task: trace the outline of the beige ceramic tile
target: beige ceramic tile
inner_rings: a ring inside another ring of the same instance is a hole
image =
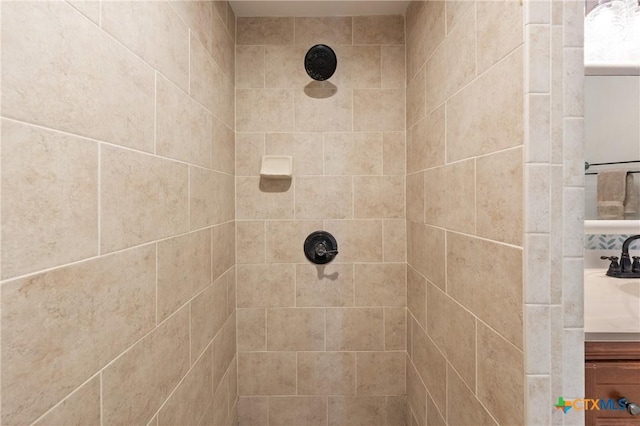
[[[188,169],[186,165],[135,152],[108,146],[101,146],[101,251],[106,252],[120,249],[187,231],[188,223]]]
[[[266,221],[266,263],[301,263],[306,262],[306,258],[301,248],[307,236],[313,232],[322,229],[322,220],[313,220],[297,221]]]
[[[215,226],[211,228],[212,234],[212,279],[215,280],[230,268],[236,263],[235,254],[235,237],[236,233],[235,226],[235,222],[228,222],[224,224]]]
[[[477,384],[477,394],[479,399],[490,412],[499,424],[521,424],[524,418],[523,400],[524,396],[524,356],[522,352],[510,344],[481,323],[478,323],[477,352],[478,361]],[[512,395],[513,399],[509,401],[505,400],[505,395]],[[494,373],[499,369],[502,373],[497,375]]]
[[[180,381],[189,368],[189,309],[182,309],[171,317],[106,368],[102,374],[102,404],[104,424],[136,424],[148,421]]]
[[[399,15],[388,15],[384,16],[357,16],[353,18],[353,44],[404,44],[404,18]]]
[[[463,410],[456,410],[453,406],[449,409],[448,414],[449,425],[464,426],[472,424],[480,426],[498,426],[495,421],[478,400],[471,389],[467,386],[456,372],[449,365],[447,369],[448,385],[447,392],[449,400],[454,401],[458,398],[464,398],[468,403],[467,409]]]
[[[426,111],[426,100],[425,102],[426,91],[425,87],[426,81],[426,68],[423,66],[420,70],[409,82],[406,91],[406,125],[409,128],[425,117]]]
[[[406,348],[408,357],[413,357],[412,349],[413,345],[412,338],[413,329],[419,326],[418,325],[410,311],[407,310],[407,316],[406,339]]]
[[[236,24],[236,41],[238,45],[277,45],[292,44],[294,39],[294,18],[286,17],[238,17]]]
[[[431,339],[421,328],[417,327],[413,329],[413,347],[412,351],[414,364],[418,372],[429,391],[431,397],[441,413],[446,413],[447,405],[446,384],[447,386],[447,361]]]
[[[292,425],[307,426],[325,426],[327,423],[327,403],[325,397],[315,397],[296,396],[292,397],[271,397],[269,400],[269,426],[288,426]]]
[[[159,242],[157,249],[157,308],[158,322],[161,322],[186,302],[211,283],[211,233],[208,229]]]
[[[38,421],[34,423],[35,426],[58,425],[99,425],[101,420],[100,401],[100,378],[96,376],[75,391]]]
[[[265,265],[237,265],[237,306],[247,308],[279,307],[294,306],[295,302],[295,265],[275,264],[269,264]]]
[[[552,93],[551,98],[551,159],[553,164],[558,164],[562,163],[563,151],[563,111],[564,107],[563,86],[564,80],[563,76],[564,72],[563,61],[562,34],[562,28],[557,26],[553,26],[551,36],[552,49],[551,56],[551,89]]]
[[[542,24],[551,24],[551,16],[552,0],[532,0],[525,3],[525,24],[533,23]]]
[[[6,120],[2,120],[2,278],[7,278],[63,264],[96,255],[98,251],[98,148],[97,143]]]
[[[296,218],[301,219],[347,219],[353,217],[353,190],[351,177],[341,177],[337,176],[333,177],[307,177],[305,176],[296,178],[295,187],[295,201],[296,205],[295,214]],[[317,184],[320,179],[321,185]]]
[[[406,385],[407,401],[411,408],[417,422],[414,423],[417,425],[424,425],[426,421],[426,413],[427,409],[426,405],[427,395],[427,391],[414,366],[410,359],[407,357],[406,380]]]
[[[418,26],[419,19],[423,16],[426,2],[420,1],[414,1],[410,2],[405,13],[405,26],[407,35],[411,34]]]
[[[382,174],[383,162],[383,138],[381,133],[326,133],[324,136],[324,173],[328,175],[375,175]]]
[[[359,218],[378,218],[397,219],[405,217],[405,179],[401,176],[379,176],[363,177],[357,176],[353,178],[354,192],[354,217]]]
[[[195,364],[158,413],[158,426],[187,425],[193,425],[205,415],[205,411],[213,398],[212,379],[212,360],[211,349],[209,349]]]
[[[523,321],[523,309],[522,250],[496,243],[457,234],[449,233],[447,237],[447,291],[455,299],[518,347],[522,347],[523,337],[522,327]],[[472,261],[468,258],[467,253],[476,253]],[[495,270],[501,270],[499,276],[495,274]],[[500,298],[495,297],[496,292],[500,293]]]
[[[219,278],[191,301],[190,308],[191,345],[192,361],[201,354],[222,327],[227,319],[227,305],[228,300],[226,291],[229,278],[226,275]]]
[[[475,361],[476,341],[476,321],[475,317],[458,304],[450,297],[434,286],[427,284],[427,332],[447,359],[470,387],[474,387],[476,383],[476,365]],[[414,357],[416,352],[414,349]]]
[[[293,157],[293,172],[294,176],[309,175],[319,175],[323,174],[323,157],[318,153],[322,151],[323,137],[321,133],[266,133],[265,150],[265,155],[289,155]]]
[[[68,3],[94,22],[99,26],[100,16],[100,1],[82,0],[69,0]]]
[[[154,71],[66,3],[60,2],[14,2],[3,4],[2,19],[3,33],[12,39],[2,48],[2,116],[8,117],[147,151],[153,151],[154,125]],[[31,34],[22,38],[20,34]]]
[[[422,276],[411,266],[407,266],[407,307],[411,313],[424,329],[426,326],[426,288],[427,284],[426,279]]]
[[[549,306],[541,305],[525,305],[525,311],[524,332],[528,338],[525,341],[524,350],[527,354],[526,362],[525,366],[527,374],[534,374],[543,375],[551,373],[551,350],[550,310]],[[576,295],[570,294],[566,296],[577,298]],[[582,293],[579,298],[583,300]],[[579,261],[581,268],[583,265]],[[582,267],[581,272],[585,270]]]
[[[406,175],[406,216],[408,220],[421,224],[424,223],[425,201],[425,176],[424,172],[419,172]]]
[[[214,389],[224,385],[224,378],[230,364],[235,361],[237,336],[236,327],[236,315],[232,314],[228,319],[220,331],[216,336],[212,344],[213,358],[213,385]]]
[[[545,94],[530,94],[526,96],[525,113],[525,161],[528,163],[547,163],[551,161],[551,107],[551,95]]]
[[[406,308],[402,307],[403,308],[385,308],[384,311],[385,339],[385,350],[406,350]]]
[[[248,353],[240,352],[238,355],[238,379],[239,393],[244,396],[259,395],[292,395],[296,393],[296,352],[268,352]]]
[[[580,48],[564,48],[563,62],[564,66],[563,81],[564,115],[567,117],[582,117],[584,114],[584,98],[583,94],[584,80],[584,72],[579,70],[583,68],[584,58],[584,51]]]
[[[405,95],[404,90],[398,89],[354,89],[353,98],[353,126],[355,131],[400,131],[405,129]]]
[[[407,32],[408,36],[407,45],[407,56],[409,76],[413,77],[431,55],[435,49],[443,40],[445,36],[445,9],[443,1],[433,1],[431,2],[419,2],[424,3],[412,11],[411,15],[407,14]]]
[[[386,262],[406,262],[406,222],[403,218],[396,220],[383,220],[383,260]]]
[[[402,352],[361,352],[356,354],[357,395],[400,395],[405,393],[405,366],[406,354],[403,350]]]
[[[325,315],[323,309],[305,308],[279,308],[279,309],[267,309],[267,350],[272,351],[316,351],[324,349],[324,343]]]
[[[441,43],[426,63],[426,73],[425,94],[426,112],[429,113],[441,106],[448,97],[450,80],[448,65],[448,55],[452,47],[451,42],[447,43],[448,39]]]
[[[527,68],[525,71],[525,89],[527,93],[550,93],[550,83],[551,73],[549,72],[551,64],[551,29],[549,25],[527,25],[525,29],[526,45],[525,54],[527,57]]]
[[[191,229],[197,229],[218,224],[229,221],[234,219],[234,180],[233,176],[206,169],[195,167],[191,167],[189,171],[190,177],[190,223]]]
[[[328,402],[329,426],[373,425],[384,425],[386,421],[386,398],[382,396],[359,396],[355,397],[341,396],[329,396]]]
[[[213,36],[213,23],[214,11],[213,2],[209,1],[171,1],[170,3],[177,13],[199,40],[207,49],[210,53],[212,52]]]
[[[295,107],[295,130],[305,132],[348,132],[352,130],[353,102],[353,91],[349,89],[305,87],[305,88],[296,88],[294,97]]]
[[[295,18],[295,44],[307,47],[320,43],[330,45],[348,45],[352,43],[352,17],[346,16],[342,17],[303,17]]]
[[[257,177],[236,177],[236,219],[292,219],[294,215],[294,189],[291,180],[273,180],[261,179]]]
[[[229,395],[226,388],[226,383],[224,383],[214,392],[212,400],[204,416],[198,424],[203,426],[218,425],[228,425],[228,413]],[[224,381],[228,381],[228,379]]]
[[[234,36],[227,31],[227,25],[221,20],[214,16],[212,23],[212,30],[213,28],[211,53],[213,57],[223,70],[228,78],[233,82],[235,71],[235,43]],[[225,8],[231,10],[230,6]],[[229,17],[228,21],[232,21]]]
[[[265,50],[264,46],[245,46],[237,45],[236,49],[235,84],[237,89],[244,88],[265,88]]]
[[[184,24],[178,15],[167,2],[102,2],[101,7],[101,27],[176,84],[186,90],[188,86],[189,74],[189,29]],[[152,21],[156,25],[147,25]]]
[[[265,309],[237,309],[237,347],[238,351],[266,351],[266,313]]]
[[[419,224],[409,221],[407,231],[408,263],[430,281],[441,288],[445,287],[445,252],[444,248],[445,238],[445,231],[428,225]]]
[[[230,128],[233,128],[235,124],[235,92],[233,82],[211,56],[204,46],[192,34],[190,44],[190,94],[199,102]]]
[[[237,221],[236,224],[237,233],[236,237],[237,251],[237,259],[238,263],[265,263],[265,222],[261,221]]]
[[[338,259],[342,262],[378,262],[382,260],[382,221],[376,220],[346,220],[342,221],[328,220],[325,223],[325,231],[332,233],[338,242],[339,255]]]
[[[355,353],[349,352],[302,352],[298,354],[297,368],[298,382],[298,393],[304,395],[351,395],[355,394]]]
[[[292,131],[294,127],[293,119],[294,115],[293,91],[286,89],[238,89],[236,92],[236,130],[243,132],[259,132],[266,131],[275,132]]]
[[[383,175],[404,175],[406,172],[406,153],[405,132],[385,132],[383,135]]]
[[[313,81],[306,72],[303,63],[308,46],[278,45],[280,46],[264,46],[265,88],[294,88],[298,89],[303,88]]]
[[[387,426],[405,426],[406,422],[405,423],[406,414],[405,416],[406,406],[406,396],[387,396],[387,403],[386,407],[387,411]]]
[[[214,0],[213,3],[215,13],[216,11],[217,17],[224,23],[228,22],[227,21],[227,10],[228,12],[227,5],[228,1],[226,0]]]
[[[508,151],[476,159],[477,174],[476,178],[477,198],[476,206],[477,212],[477,234],[481,236],[495,240],[517,245],[522,245],[523,223],[523,157],[522,148]],[[498,181],[501,185],[495,185]]]
[[[468,160],[425,171],[425,222],[428,224],[466,233],[474,233],[476,225],[476,214],[475,210],[476,196],[475,160]]]
[[[544,422],[546,424],[553,424],[552,419],[553,413],[548,411],[548,409],[541,419],[539,413],[545,413],[545,409],[548,405],[548,401],[553,399],[551,389],[551,377],[544,375],[546,376],[530,376],[526,377],[526,390],[525,399],[527,406],[525,410],[526,414],[525,422],[531,424],[540,421]]]
[[[353,306],[354,298],[353,266],[350,264],[338,264],[334,262],[328,265],[296,265],[296,306],[320,307],[341,306]]]
[[[458,0],[447,0],[443,3],[445,3],[446,13],[447,31],[450,32],[458,23],[468,9],[474,5],[474,1]]]
[[[331,308],[326,310],[326,350],[372,351],[384,349],[383,316],[383,312],[382,308]]]
[[[224,124],[221,121],[214,117],[212,122],[211,143],[211,165],[212,169],[228,174],[233,175],[235,166],[235,132]]]
[[[563,45],[566,47],[582,47],[584,43],[584,21],[583,17],[585,7],[579,2],[568,2],[563,5]]]
[[[473,7],[460,18],[459,25],[449,32],[445,41],[444,46],[446,53],[446,72],[445,76],[446,88],[446,93],[449,97],[476,77],[476,38],[474,33],[475,23],[475,15]]]
[[[407,135],[407,172],[413,172],[440,165],[445,164],[445,107],[442,106],[425,117],[423,120],[419,121]]]
[[[447,104],[447,160],[452,161],[492,152],[523,144],[523,126],[523,59],[522,48],[518,48],[496,66],[459,92]],[[492,98],[491,102],[486,101],[488,95]],[[505,80],[504,75],[511,76]]]
[[[335,46],[334,50],[337,56],[340,60],[334,75],[331,78],[330,82],[340,89],[347,88],[381,88],[381,46]]]
[[[261,167],[262,157],[264,155],[265,143],[265,135],[262,133],[236,133],[235,148],[235,176],[259,176]]]
[[[268,424],[269,398],[267,397],[252,397],[240,396],[238,403],[238,410],[239,424],[249,426],[262,426]]]
[[[405,77],[406,73],[405,66],[405,46],[381,46],[381,88],[401,88],[405,87]]]
[[[503,58],[517,47],[523,43],[523,5],[519,2],[511,2],[477,1],[476,5],[477,25],[477,49],[478,73],[482,73]]]
[[[446,423],[443,417],[439,411],[432,398],[427,394],[427,424],[431,426],[431,425],[436,426],[446,426]]]
[[[407,301],[406,288],[406,268],[404,264],[374,264],[371,263],[367,264],[355,264],[355,306],[405,306]]]
[[[4,395],[2,415],[3,423],[30,423],[67,395],[103,366],[152,329],[155,324],[155,250],[153,246],[146,246],[6,283],[2,285],[2,343],[3,349],[2,390]]]

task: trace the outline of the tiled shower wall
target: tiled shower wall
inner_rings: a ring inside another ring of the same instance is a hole
[[[239,424],[311,424],[404,424],[405,364],[406,259],[405,252],[405,114],[404,19],[400,16],[305,18],[239,18],[237,23],[236,70],[236,168],[238,364]],[[302,61],[307,50],[316,43],[326,43],[335,50],[339,61],[336,73],[327,83],[314,82],[305,73]],[[333,263],[323,267],[310,264],[303,255],[302,245],[308,234],[324,228],[336,237],[340,252]],[[292,180],[272,181],[259,178],[261,156],[265,154],[292,154],[295,172]]]
[[[412,2],[407,12],[407,141],[408,327],[407,398],[415,422],[432,424],[584,424],[584,417],[579,411],[566,415],[550,406],[558,397],[579,398],[584,395],[583,258],[584,177],[583,172],[583,35],[584,1],[543,0],[539,1],[439,2]],[[464,411],[450,404],[464,399]]]
[[[236,424],[234,205],[234,15],[226,3],[142,1],[2,2],[2,271],[2,424],[211,424]]]
[[[407,12],[407,141],[408,335],[407,386],[408,416],[414,424],[487,425],[515,425],[524,423],[523,256],[523,215],[524,74],[523,5],[518,1],[411,2]]]

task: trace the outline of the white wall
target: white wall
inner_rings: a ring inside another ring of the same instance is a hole
[[[585,76],[585,131],[586,149],[585,156],[587,162],[594,163],[640,160],[640,76]],[[586,175],[585,184],[586,219],[597,219],[596,195],[597,175]],[[640,170],[640,163],[636,164],[593,167],[590,171],[599,171],[613,168],[618,169],[627,167],[631,170]],[[635,174],[636,188],[640,193],[640,174]],[[636,214],[633,218],[638,219],[640,215]]]

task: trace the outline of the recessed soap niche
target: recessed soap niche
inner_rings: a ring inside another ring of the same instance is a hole
[[[277,155],[264,155],[262,159],[260,174],[261,178],[272,179],[291,179],[293,170],[293,156]]]

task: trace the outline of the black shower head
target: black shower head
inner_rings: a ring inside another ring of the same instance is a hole
[[[322,44],[318,44],[310,48],[305,57],[305,69],[308,75],[315,80],[322,81],[329,79],[335,72],[337,65],[337,58],[335,52],[328,46]]]

